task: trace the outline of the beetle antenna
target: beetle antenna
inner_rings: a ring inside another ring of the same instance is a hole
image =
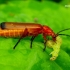
[[[57,36],[60,35],[69,36],[70,38],[70,35],[64,34],[57,34]]]
[[[60,34],[58,33],[68,30],[70,30],[70,28],[68,28],[63,30],[62,30],[57,33],[58,36]]]

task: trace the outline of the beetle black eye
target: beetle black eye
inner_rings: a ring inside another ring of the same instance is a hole
[[[56,38],[56,36],[52,37],[55,38]]]

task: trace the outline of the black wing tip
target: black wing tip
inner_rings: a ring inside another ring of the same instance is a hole
[[[1,29],[5,29],[5,22],[2,22],[0,25]]]

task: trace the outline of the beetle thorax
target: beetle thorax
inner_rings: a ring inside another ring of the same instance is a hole
[[[47,26],[43,26],[43,33],[48,36],[52,36],[52,38],[55,34],[52,29]]]

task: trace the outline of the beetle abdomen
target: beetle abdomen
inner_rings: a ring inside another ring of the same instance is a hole
[[[7,37],[19,37],[23,34],[24,30],[0,30],[0,36]]]

